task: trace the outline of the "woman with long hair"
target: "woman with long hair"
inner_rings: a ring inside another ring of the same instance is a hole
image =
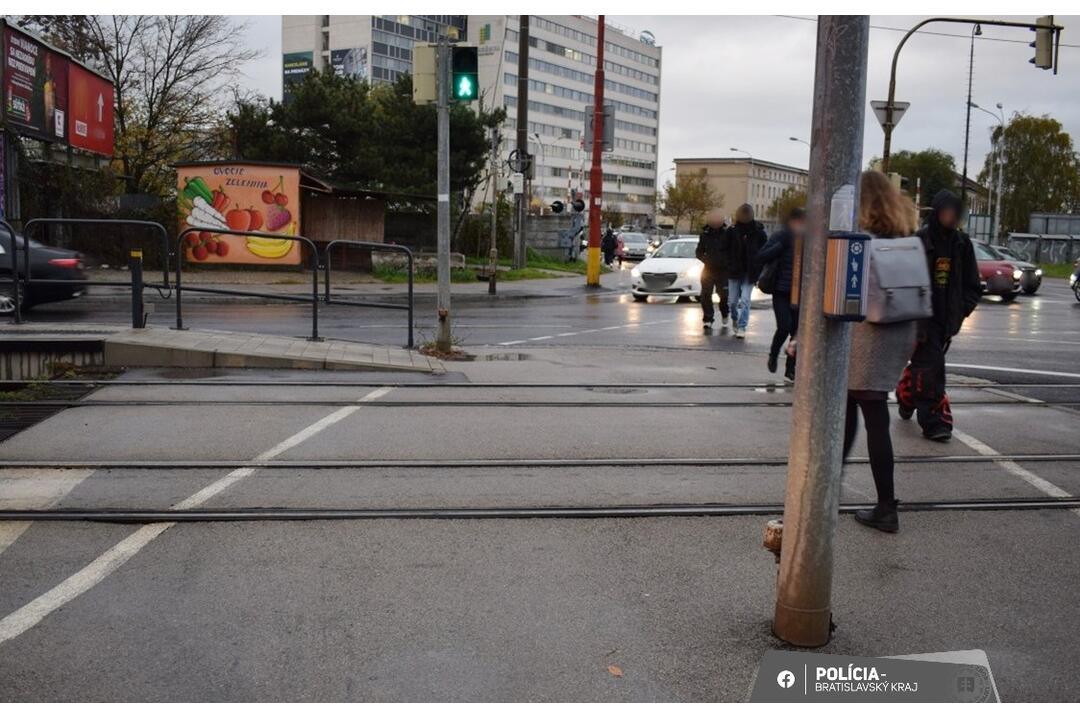
[[[850,356],[844,450],[844,458],[848,456],[857,431],[858,413],[862,413],[866,429],[868,453],[877,495],[877,503],[873,509],[856,511],[856,521],[885,532],[897,532],[899,528],[894,483],[894,458],[889,427],[888,394],[897,384],[916,342],[916,320],[888,324],[858,323],[853,330]],[[862,174],[860,185],[859,226],[873,237],[890,238],[912,236],[917,228],[918,218],[914,204],[895,187],[883,172],[869,171]]]

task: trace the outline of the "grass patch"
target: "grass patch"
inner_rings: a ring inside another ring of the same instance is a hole
[[[1068,279],[1075,266],[1071,263],[1052,263],[1039,265],[1043,271],[1043,277],[1064,279]]]

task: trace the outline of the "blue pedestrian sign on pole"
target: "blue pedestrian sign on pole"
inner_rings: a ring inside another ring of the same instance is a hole
[[[867,278],[870,236],[862,233],[831,233],[827,243],[827,262],[824,313],[827,317],[849,321],[862,321],[865,317],[865,309],[867,297]]]

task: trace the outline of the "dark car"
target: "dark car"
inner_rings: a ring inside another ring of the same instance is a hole
[[[998,295],[1006,302],[1011,302],[1021,290],[1020,281],[1023,272],[1011,261],[1006,260],[987,245],[977,242],[973,244],[980,277],[982,293],[986,295]]]
[[[29,245],[31,280],[55,280],[68,281],[63,283],[29,284],[23,283],[20,288],[20,303],[24,309],[35,305],[69,299],[83,295],[86,289],[84,282],[87,278],[83,256],[78,252],[46,245],[30,240]],[[0,315],[14,314],[15,304],[12,270],[11,238],[0,230]],[[18,257],[19,278],[26,279],[24,238],[16,234],[16,245]]]
[[[1010,261],[1021,270],[1022,274],[1020,281],[1021,288],[1024,294],[1032,295],[1036,294],[1041,285],[1043,270],[1035,264],[1025,260],[1008,247],[990,246],[991,251],[995,251],[1004,259]]]

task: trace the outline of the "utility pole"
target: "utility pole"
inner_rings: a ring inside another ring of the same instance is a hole
[[[518,51],[516,123],[517,171],[524,173],[527,181],[531,171],[531,158],[528,152],[528,92],[529,88],[528,67],[529,45],[529,14],[519,14],[519,42]],[[517,222],[517,230],[515,242],[514,268],[524,268],[526,263],[526,221],[528,198],[524,191],[528,183],[524,181],[521,192],[515,195],[515,210]]]
[[[492,134],[490,182],[492,189],[492,203],[491,208],[492,212],[489,257],[488,280],[488,295],[495,295],[497,290],[496,285],[497,259],[498,255],[497,244],[498,185],[498,169],[499,137],[498,128],[492,127]]]
[[[447,38],[444,34],[438,39],[436,68],[437,102],[437,291],[438,325],[436,348],[442,352],[449,352],[451,348],[451,321],[450,314],[451,294],[450,271],[450,189],[449,166],[449,102],[451,73],[450,68],[451,48]]]
[[[589,212],[589,235],[587,255],[587,286],[600,287],[600,233],[603,187],[602,158],[604,143],[604,84],[605,15],[598,15],[596,67],[594,82],[593,141],[591,159]]]
[[[808,217],[802,262],[797,374],[792,419],[781,558],[773,630],[778,637],[798,647],[818,647],[830,639],[833,540],[838,512],[851,325],[823,316],[827,240],[830,230],[854,230],[862,153],[869,29],[869,16],[819,16],[808,190]],[[854,203],[832,202],[846,193],[853,193]]]
[[[972,101],[971,101],[973,78],[974,46],[975,37],[982,34],[981,25],[976,23],[972,29],[970,45],[968,88],[967,95],[963,161],[961,197],[962,208],[967,211],[968,177],[968,163]]]

